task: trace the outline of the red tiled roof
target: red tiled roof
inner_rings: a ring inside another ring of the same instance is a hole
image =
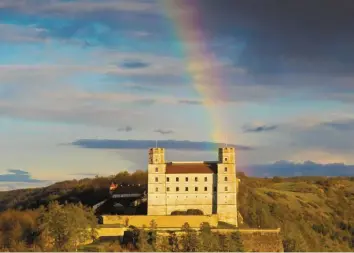
[[[209,163],[167,163],[166,166],[166,174],[176,174],[195,173],[216,173],[217,169],[217,164]]]

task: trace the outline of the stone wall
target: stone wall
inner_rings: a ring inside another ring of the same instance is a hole
[[[201,223],[207,222],[213,227],[217,227],[218,219],[217,215],[196,216],[192,215],[174,216],[156,216],[152,215],[146,216],[141,216],[131,215],[133,216],[125,215],[106,215],[102,216],[103,224],[110,224],[123,225],[134,226],[140,228],[144,226],[149,227],[152,220],[154,220],[159,228],[180,228],[187,222],[191,227],[195,228],[199,228]]]

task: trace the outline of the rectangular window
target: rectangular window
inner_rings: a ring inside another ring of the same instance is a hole
[[[185,191],[188,191],[188,187],[185,187]]]
[[[205,176],[204,181],[207,182],[207,177],[206,178]]]
[[[188,182],[188,177],[187,178],[186,176],[185,181]]]
[[[168,187],[167,186],[166,191],[170,191],[170,188]]]
[[[195,191],[198,191],[198,187],[195,187]]]
[[[226,191],[228,191],[228,187],[226,185],[225,190]]]
[[[179,177],[176,177],[176,182],[179,182]]]
[[[178,192],[179,191],[179,187],[176,187],[176,191]]]
[[[155,182],[158,182],[158,177],[155,177]]]
[[[204,187],[204,191],[207,191],[207,187]]]
[[[198,177],[195,177],[195,182],[198,182]]]
[[[156,166],[155,171],[156,172],[158,172],[158,168]]]
[[[171,181],[170,180],[168,176],[166,179],[167,179],[167,182]]]
[[[158,188],[155,188],[155,191],[158,192]]]
[[[226,177],[225,176],[224,181],[228,181],[228,178]]]

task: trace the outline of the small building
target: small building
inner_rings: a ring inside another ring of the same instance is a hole
[[[202,211],[204,215],[217,214],[219,221],[226,222],[237,226],[237,195],[238,181],[236,177],[235,154],[235,149],[232,147],[219,148],[218,157],[218,161],[206,162],[207,161],[195,162],[165,162],[165,150],[162,148],[151,148],[149,151],[148,176],[148,215],[170,215],[175,211],[186,211],[190,209],[198,209]]]

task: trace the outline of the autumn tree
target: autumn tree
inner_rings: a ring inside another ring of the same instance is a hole
[[[46,240],[48,246],[57,251],[69,251],[76,250],[79,245],[95,237],[96,233],[97,220],[92,210],[92,209],[87,208],[80,204],[71,204],[61,205],[57,202],[51,202],[41,213],[40,218],[39,216],[40,231],[42,235]]]

